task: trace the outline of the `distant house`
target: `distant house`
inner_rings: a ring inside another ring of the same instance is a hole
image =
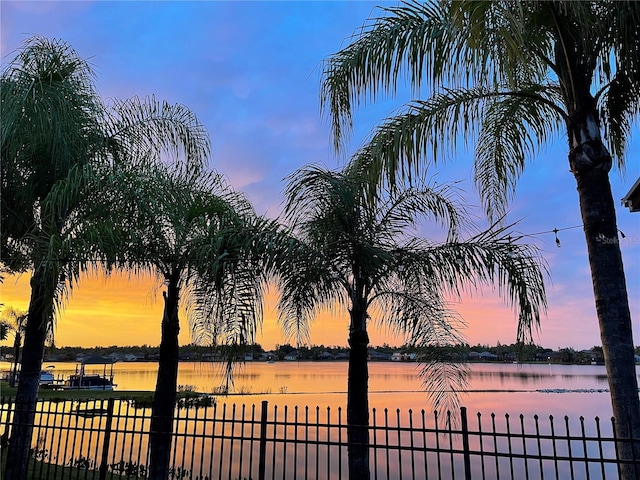
[[[516,352],[510,351],[512,352],[507,352],[502,355],[502,360],[514,362],[518,360],[518,356],[517,356]]]
[[[374,350],[370,350],[368,356],[369,360],[382,361],[387,361],[391,360],[392,355],[388,353],[381,352]]]
[[[284,356],[284,360],[291,361],[293,361],[298,360],[299,356],[298,352],[299,351],[295,350]]]
[[[602,352],[595,351],[591,350],[582,350],[578,353],[580,353],[586,357],[589,357],[591,363],[594,364],[600,363],[604,362],[604,360]]]
[[[487,351],[482,352],[478,353],[480,352],[471,351],[468,355],[468,360],[473,361],[494,361],[498,360],[498,356],[494,354]]]
[[[404,360],[403,355],[404,357],[404,354],[399,352],[396,352],[391,355],[391,361],[398,362],[398,361],[402,361]]]
[[[124,355],[124,361],[127,362],[134,362],[139,361],[144,359],[144,356],[129,353]]]
[[[487,351],[483,352],[481,352],[480,355],[481,359],[487,361],[496,361],[498,358],[498,356],[494,354]]]
[[[331,353],[327,351],[323,351],[317,356],[318,360],[333,360],[334,358],[334,357]]]
[[[220,361],[222,357],[221,357],[220,353],[215,352],[217,353],[206,353],[202,354],[201,359],[201,361],[206,362]]]
[[[107,355],[107,358],[109,358],[115,362],[122,361],[129,362],[133,362],[141,360],[142,358],[134,354],[129,353],[125,354],[118,352],[114,352]]]
[[[76,361],[79,363],[90,365],[95,365],[102,364],[106,365],[115,363],[115,360],[109,357],[105,357],[97,355],[78,355]]]

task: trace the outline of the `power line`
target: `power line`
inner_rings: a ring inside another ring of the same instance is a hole
[[[558,232],[582,227],[585,225],[579,224],[581,225],[577,225],[569,227],[559,228],[555,228],[551,230],[538,232],[529,234],[525,234],[525,236],[536,236],[544,234],[554,233],[557,235]]]
[[[524,236],[531,237],[543,235],[553,233],[555,236],[555,242],[557,247],[560,248],[561,246],[561,242],[558,236],[558,232],[563,231],[579,228],[584,227],[581,223],[580,225],[576,225],[568,227],[560,228],[555,228],[551,230],[543,231],[529,234],[525,234]]]
[[[558,234],[559,232],[578,228],[582,228],[586,225],[581,224],[580,225],[576,225],[568,227],[560,228],[555,228],[551,230],[544,231],[528,234],[523,234],[523,236],[528,237],[532,237],[547,234],[553,233],[555,236],[555,242],[557,247],[561,247],[561,243]],[[627,236],[619,229],[617,229],[623,239]]]

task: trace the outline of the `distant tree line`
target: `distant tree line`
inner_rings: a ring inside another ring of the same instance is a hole
[[[588,364],[594,362],[603,363],[602,346],[597,346],[579,351],[571,347],[552,349],[533,344],[503,344],[499,342],[495,345],[480,344],[472,345],[466,344],[438,347],[417,347],[412,345],[392,346],[386,343],[380,346],[369,347],[370,352],[391,356],[395,353],[402,353],[414,359],[433,355],[444,361],[457,361],[468,360],[470,352],[483,353],[487,352],[496,356],[495,361],[503,362],[516,361],[527,362],[544,361],[556,363]],[[298,347],[288,344],[276,345],[275,349],[267,351],[258,342],[240,347],[236,347],[236,351],[232,352],[238,362],[247,359],[256,360],[270,358],[282,360],[294,353],[297,360],[311,361],[348,358],[348,347],[340,346],[311,345]],[[116,354],[123,356],[135,356],[138,361],[157,361],[160,347],[147,345],[135,346],[114,346],[103,347],[48,347],[45,357],[46,361],[75,361],[82,356],[94,355],[106,357]],[[180,360],[185,361],[195,361],[229,358],[229,346],[205,346],[189,344],[180,347]],[[10,353],[10,348],[5,347],[1,353],[5,354]],[[640,356],[640,346],[636,346],[634,351]]]

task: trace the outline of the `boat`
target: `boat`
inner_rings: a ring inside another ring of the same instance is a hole
[[[113,390],[114,385],[111,379],[97,374],[73,374],[66,379],[63,386],[66,389],[102,390]]]
[[[46,385],[54,383],[55,379],[53,373],[49,371],[42,371],[41,370],[39,383],[42,387],[42,385]]]
[[[48,366],[46,370],[41,370],[39,378],[39,386],[47,388],[47,386],[54,384],[56,380],[54,376],[53,371],[54,366]],[[3,372],[0,375],[0,379],[4,381],[11,382],[12,372]],[[13,374],[15,378],[14,383],[19,383],[20,375],[20,370],[16,370]]]
[[[40,378],[39,383],[40,386],[46,385],[50,385],[54,383],[55,383],[55,377],[53,371],[54,367],[55,366],[52,365],[48,366],[46,370],[42,370],[40,374]]]
[[[101,357],[90,357],[82,360],[76,367],[76,372],[67,378],[62,386],[63,389],[101,390],[112,391],[116,385],[113,382],[113,361],[109,359],[105,359]],[[103,364],[103,373],[86,373],[86,365],[95,365],[98,364]],[[110,365],[109,373],[107,373],[107,365]]]

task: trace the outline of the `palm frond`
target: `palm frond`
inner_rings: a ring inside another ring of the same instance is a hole
[[[372,299],[376,314],[371,315],[382,326],[389,326],[392,332],[404,338],[404,343],[417,349],[420,366],[420,376],[428,396],[435,409],[444,412],[457,408],[460,404],[460,395],[468,386],[468,371],[463,358],[444,355],[444,352],[465,341],[462,332],[464,322],[457,312],[451,309],[443,295],[440,286],[421,276],[409,262],[395,278],[390,278]]]
[[[172,105],[166,102],[159,102],[154,96],[143,99],[135,97],[123,101],[115,100],[109,112],[108,122],[109,126],[108,139],[109,144],[115,144],[119,147],[115,150],[116,156],[127,156],[126,161],[148,161],[162,162],[164,154],[173,159],[183,159],[185,164],[199,169],[205,165],[211,152],[207,130],[199,121],[193,112],[180,104]]]
[[[2,223],[2,243],[10,248],[14,254],[20,255],[21,248],[15,248],[15,242],[25,233],[31,229],[37,220],[34,199],[38,202],[44,200],[53,184],[65,177],[69,168],[76,164],[84,164],[91,160],[95,151],[95,144],[102,135],[100,121],[104,108],[93,87],[93,74],[89,66],[69,45],[62,41],[34,37],[26,41],[16,58],[3,70],[0,87],[2,122],[0,128],[1,152],[0,177],[2,181],[2,190],[0,212]]]
[[[451,72],[454,77],[466,79],[464,85],[502,85],[514,90],[522,89],[522,84],[538,83],[544,79],[551,62],[553,48],[552,39],[541,16],[548,15],[542,2],[532,2],[517,4],[506,2],[478,1],[463,1],[446,2],[448,8],[447,17],[452,25],[451,41],[456,47],[458,54],[457,60],[463,67]],[[435,80],[436,84],[445,85],[449,84],[449,79],[440,75]]]
[[[406,113],[387,119],[373,134],[370,140],[354,157],[349,168],[360,173],[369,181],[370,196],[374,185],[389,184],[392,188],[402,179],[410,179],[420,176],[421,169],[455,154],[458,139],[461,135],[469,142],[478,139],[475,167],[476,171],[476,181],[487,210],[496,216],[501,216],[504,203],[512,194],[526,159],[531,158],[539,147],[553,132],[557,131],[564,114],[558,106],[558,98],[552,85],[541,87],[533,85],[520,91],[477,89],[463,90],[446,90],[440,94],[436,94],[426,101],[416,101],[409,105]]]
[[[384,15],[372,19],[355,35],[351,44],[325,61],[321,89],[321,104],[323,112],[328,112],[332,120],[332,132],[336,149],[340,148],[345,136],[350,132],[353,104],[358,105],[367,92],[371,99],[375,99],[380,90],[386,91],[395,89],[402,63],[406,60],[414,87],[419,88],[423,80],[423,71],[427,69],[438,71],[457,62],[452,62],[450,45],[447,39],[448,25],[443,12],[437,4],[412,2],[408,2],[394,8],[383,9]]]
[[[377,206],[378,211],[377,218],[377,228],[381,235],[397,239],[407,232],[408,227],[415,227],[427,220],[432,220],[447,229],[447,241],[453,241],[467,226],[466,211],[460,193],[453,184],[445,184],[439,185],[435,184],[416,187],[409,187],[392,195],[388,200],[379,202]]]
[[[475,180],[488,217],[492,220],[503,215],[505,207],[514,195],[518,181],[524,169],[526,161],[534,158],[540,147],[555,133],[559,132],[563,116],[556,106],[562,103],[557,95],[551,97],[556,88],[552,85],[543,86],[533,85],[528,89],[510,92],[494,99],[488,106],[482,116],[482,128],[476,145],[474,166]]]
[[[262,321],[263,280],[274,266],[266,258],[271,256],[274,242],[280,233],[275,223],[256,218],[250,204],[245,197],[230,190],[219,192],[214,196],[202,190],[204,197],[188,213],[192,217],[191,224],[198,227],[189,238],[188,261],[194,288],[192,315],[188,317],[194,340],[198,343],[222,345],[233,350],[254,342]]]
[[[290,247],[283,258],[283,262],[277,272],[277,284],[280,294],[278,309],[280,313],[279,322],[287,338],[295,338],[296,343],[304,344],[308,342],[310,326],[315,316],[319,311],[337,309],[348,305],[340,270],[330,258],[326,258],[326,251],[314,248],[313,244],[302,242],[291,242]]]
[[[195,278],[189,321],[194,341],[199,344],[212,345],[239,346],[254,343],[262,320],[262,291],[260,282],[256,281],[253,270],[242,268],[237,260],[233,262],[213,262],[206,272],[202,272]]]
[[[325,61],[321,91],[322,108],[331,115],[335,147],[339,148],[350,130],[352,112],[365,97],[374,100],[382,93],[395,93],[400,75],[407,73],[415,93],[424,84],[432,93],[442,86],[452,89],[477,85],[506,85],[518,89],[523,80],[530,83],[543,79],[552,49],[551,39],[546,30],[530,20],[531,11],[527,7],[513,8],[498,2],[419,2],[413,1],[402,2],[399,6],[382,9],[385,15],[371,19],[354,37],[351,44]]]
[[[604,132],[613,157],[617,160],[618,167],[621,171],[624,166],[624,156],[630,135],[633,119],[638,117],[640,110],[640,59],[638,53],[640,45],[640,6],[637,2],[611,2],[607,9],[610,13],[610,22],[601,22],[609,26],[602,46],[601,74],[607,84],[600,102],[601,115]],[[611,66],[610,57],[605,54],[611,51],[615,52],[615,64]]]
[[[544,277],[546,270],[545,263],[535,246],[519,243],[503,228],[493,228],[466,241],[426,247],[420,249],[425,275],[430,275],[435,283],[447,289],[449,294],[460,295],[465,291],[473,293],[482,285],[493,286],[508,305],[515,309],[518,322],[517,341],[525,342],[531,339],[532,329],[538,327],[542,316],[546,309],[546,295],[544,283]]]
[[[459,410],[462,402],[462,397],[468,389],[470,373],[469,367],[458,359],[451,361],[440,357],[442,348],[434,349],[428,348],[421,350],[420,371],[419,375],[422,380],[424,388],[435,410],[441,415]],[[431,351],[438,352],[430,355]]]

